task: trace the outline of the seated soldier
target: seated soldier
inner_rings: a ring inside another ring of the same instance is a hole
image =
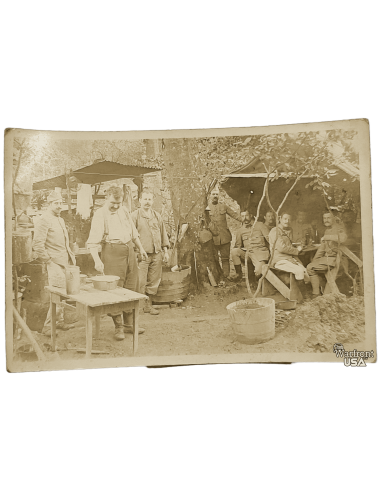
[[[319,274],[324,273],[335,266],[338,249],[338,242],[343,243],[346,241],[347,237],[344,231],[344,227],[340,220],[328,211],[323,214],[323,221],[326,228],[324,235],[321,239],[321,243],[311,263],[307,266],[307,270],[312,286],[312,298],[314,299],[320,295],[320,285]]]
[[[311,241],[315,235],[311,224],[307,222],[307,216],[306,212],[302,211],[298,211],[296,216],[296,220],[291,224],[292,232],[293,230],[293,240],[295,243],[300,242],[302,245],[305,244],[306,236],[308,233]]]
[[[273,228],[269,234],[270,250],[273,254],[272,262],[270,266],[273,268],[294,274],[300,290],[304,298],[307,298],[305,283],[309,282],[309,280],[306,269],[298,258],[298,254],[302,251],[303,248],[300,244],[297,248],[293,246],[293,231],[290,225],[291,223],[291,214],[287,212],[282,212],[279,217],[279,222],[278,226]]]
[[[243,221],[243,225],[237,232],[235,248],[232,251],[232,258],[235,270],[237,274],[237,279],[242,278],[242,272],[241,259],[245,260],[245,251],[241,248],[245,248],[248,252],[248,256],[254,265],[255,274],[257,277],[261,275],[262,271],[262,266],[269,260],[269,252],[268,237],[270,229],[274,222],[274,216],[273,212],[267,212],[264,217],[265,221],[263,222],[258,221],[252,229],[252,227],[254,220],[253,216],[248,211],[242,212]]]

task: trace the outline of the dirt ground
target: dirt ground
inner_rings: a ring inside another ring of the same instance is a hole
[[[141,313],[139,317],[139,325],[146,333],[139,335],[139,346],[136,357],[151,356],[229,354],[247,353],[308,352],[330,352],[334,342],[356,343],[364,339],[364,306],[362,297],[347,297],[341,294],[333,294],[321,297],[297,306],[296,311],[284,311],[276,310],[276,319],[275,338],[262,344],[250,345],[239,343],[233,329],[226,306],[230,303],[250,297],[244,283],[239,285],[231,284],[224,287],[209,287],[201,294],[190,295],[179,308],[160,308],[160,314],[155,316]],[[93,348],[107,353],[91,355],[93,359],[115,357],[132,356],[132,335],[127,333],[124,341],[116,341],[113,336],[114,332],[112,319],[104,315],[101,320],[100,339],[93,339]],[[74,328],[66,331],[57,330],[57,344],[59,356],[63,360],[85,358],[85,354],[76,351],[86,346],[84,319],[77,321]],[[35,332],[35,338],[44,351],[50,351],[50,338]],[[26,342],[22,337],[15,346]]]

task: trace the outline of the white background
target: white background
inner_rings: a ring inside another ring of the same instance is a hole
[[[359,111],[366,112],[380,110],[379,69],[379,21],[378,2],[367,0],[356,2],[325,0],[319,2],[293,1],[242,1],[228,2],[200,0],[189,2],[167,1],[114,1],[102,2],[70,0],[60,3],[36,0],[30,1],[7,2],[2,5],[2,43],[1,111],[299,111]],[[295,122],[286,118],[282,123]]]
[[[263,490],[268,491],[324,491],[377,489],[379,481],[379,426],[378,391],[370,380],[299,380],[172,380],[68,380],[51,379],[43,381],[6,381],[1,386],[2,456],[1,489],[11,492],[24,490],[42,492],[93,491],[139,491],[192,492]],[[364,377],[370,374],[371,368],[346,368],[342,365],[343,375],[352,370],[356,377],[359,370]],[[190,369],[164,369],[174,377],[184,377]],[[293,366],[279,369],[285,378],[303,367]],[[249,375],[257,371],[266,372],[266,366],[246,367]],[[129,378],[131,373],[126,369],[124,377]]]

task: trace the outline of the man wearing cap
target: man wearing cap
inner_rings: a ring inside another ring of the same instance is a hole
[[[139,293],[139,273],[133,242],[138,247],[140,255],[144,260],[148,257],[139,239],[139,235],[128,211],[122,204],[123,198],[123,192],[121,188],[113,185],[108,188],[104,205],[94,213],[87,245],[94,260],[96,270],[103,274],[119,276],[119,286]],[[115,315],[111,315],[115,326],[115,340],[121,340],[125,338],[124,333],[132,333],[132,312],[125,312],[123,324],[122,313]],[[98,249],[102,245],[102,261],[99,256]],[[139,334],[145,331],[139,328]]]
[[[134,224],[140,236],[140,239],[144,249],[148,256],[148,259],[140,259],[139,268],[140,292],[149,296],[144,306],[143,311],[152,315],[158,315],[159,311],[152,306],[152,298],[157,292],[161,280],[162,272],[162,261],[168,262],[169,258],[168,252],[169,242],[164,223],[160,214],[152,209],[153,201],[153,193],[148,190],[143,190],[140,200],[141,208],[134,211],[131,215]]]
[[[307,270],[312,286],[312,298],[317,298],[320,294],[320,283],[319,274],[323,274],[334,267],[336,263],[336,259],[338,251],[338,244],[346,242],[347,236],[344,227],[339,218],[335,217],[332,212],[328,211],[323,214],[323,221],[326,228],[324,235],[321,239],[321,244],[316,252],[312,262],[307,265]]]
[[[262,272],[262,268],[267,262],[269,258],[269,246],[268,239],[271,228],[274,225],[275,217],[273,212],[269,211],[264,215],[264,223],[258,220],[253,229],[253,216],[247,211],[240,214],[243,218],[243,226],[237,231],[235,248],[232,251],[232,259],[239,281],[242,277],[242,272],[241,259],[245,260],[245,251],[241,248],[245,248],[248,252],[248,256],[254,265],[256,277],[260,276]]]
[[[230,249],[232,237],[230,230],[228,228],[226,215],[228,215],[239,222],[242,220],[240,215],[232,210],[228,205],[219,202],[219,191],[216,187],[211,193],[211,200],[209,204],[210,212],[210,216],[213,228],[219,232],[213,236],[214,244],[221,257],[223,273],[226,278],[230,276]]]
[[[47,199],[48,204],[48,208],[36,222],[32,247],[34,252],[34,257],[39,261],[45,263],[47,267],[48,279],[49,285],[66,289],[65,267],[76,264],[75,255],[70,249],[68,234],[64,220],[60,216],[63,201],[60,193],[54,191],[50,193]],[[62,305],[57,305],[57,328],[66,329],[72,327],[64,324],[64,311]],[[42,333],[47,336],[51,336],[51,312],[50,307],[48,312]]]

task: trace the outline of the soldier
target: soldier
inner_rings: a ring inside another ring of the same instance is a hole
[[[139,248],[140,255],[146,260],[148,257],[140,241],[138,233],[132,221],[130,214],[122,204],[123,198],[123,192],[121,188],[113,185],[108,188],[104,205],[94,213],[87,245],[94,260],[96,270],[107,275],[115,275],[120,277],[118,285],[127,289],[139,292],[139,280],[138,267],[134,250],[133,243]],[[125,312],[125,325],[121,314],[111,315],[115,326],[115,340],[121,340],[125,338],[124,333],[132,333],[132,312]],[[99,256],[98,245],[102,245],[102,261]],[[139,334],[145,331],[139,328]]]
[[[282,212],[279,217],[279,224],[270,231],[269,238],[271,252],[274,250],[272,261],[270,266],[283,271],[293,273],[298,284],[300,290],[304,298],[307,299],[307,293],[304,284],[310,281],[309,280],[306,269],[303,265],[298,257],[303,248],[300,244],[297,248],[293,246],[293,231],[290,225],[291,223],[291,215],[287,212]]]
[[[229,229],[228,230],[226,215],[227,214],[237,221],[241,222],[241,218],[240,214],[233,211],[228,205],[219,202],[219,190],[215,188],[211,193],[211,200],[209,204],[212,227],[219,233],[213,236],[214,244],[221,257],[223,273],[225,277],[229,277],[230,273],[230,247],[232,236]]]
[[[344,231],[344,227],[340,221],[341,220],[335,218],[332,213],[329,211],[323,214],[323,221],[326,228],[324,235],[321,239],[321,243],[311,263],[307,265],[307,270],[312,286],[312,298],[314,299],[320,295],[320,285],[319,274],[324,273],[335,266],[338,249],[338,242],[342,243],[346,241],[347,237]]]
[[[66,266],[72,265],[76,264],[75,256],[70,247],[68,233],[64,220],[60,217],[63,201],[60,193],[52,191],[47,198],[48,208],[36,222],[32,247],[35,254],[36,259],[46,264],[47,268],[48,278],[49,285],[66,289],[66,283],[65,270]],[[57,305],[57,328],[64,329],[68,329],[74,325],[64,325],[64,311],[62,305]],[[49,309],[42,332],[43,335],[51,336],[51,310]]]
[[[160,312],[152,307],[152,298],[157,292],[161,280],[162,272],[162,262],[168,263],[169,259],[168,250],[169,242],[164,223],[160,214],[152,209],[153,199],[153,193],[147,190],[143,190],[140,200],[141,207],[132,213],[132,220],[139,234],[142,245],[148,257],[147,259],[142,258],[139,264],[140,293],[148,295],[148,299],[145,303],[143,311],[152,315],[158,315]]]
[[[242,247],[249,251],[248,255],[254,266],[256,276],[261,276],[263,264],[264,266],[269,258],[269,246],[268,239],[269,233],[275,221],[274,213],[269,210],[264,217],[264,222],[257,221],[253,230],[252,226],[253,222],[253,217],[247,210],[242,214],[243,218],[243,225],[237,232],[235,248],[232,251],[232,256],[234,267],[239,279],[242,277],[242,272],[241,259],[245,259],[245,252]]]

